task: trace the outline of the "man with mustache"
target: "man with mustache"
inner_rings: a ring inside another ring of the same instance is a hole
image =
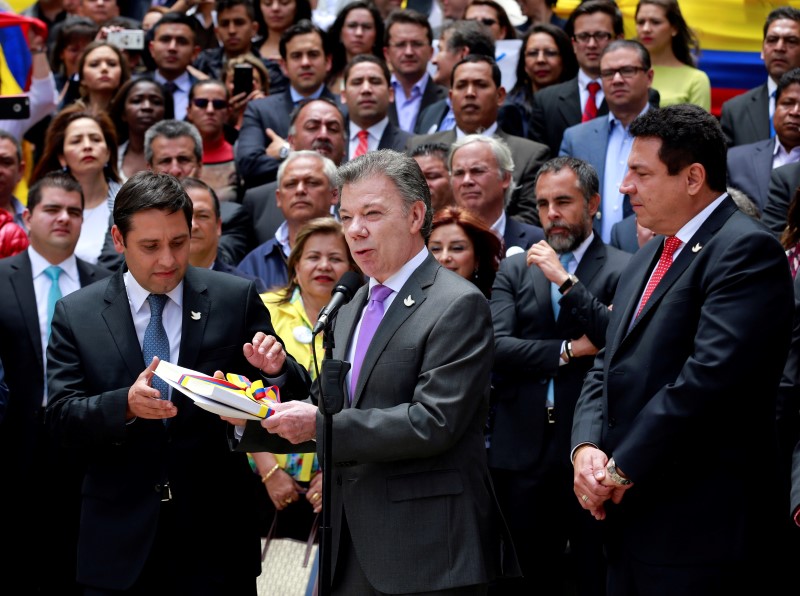
[[[332,215],[332,210],[338,199],[336,188],[336,165],[328,158],[315,151],[304,150],[291,153],[278,169],[278,187],[275,193],[277,206],[286,220],[280,225],[273,238],[257,247],[242,260],[238,267],[240,271],[255,276],[261,280],[266,288],[285,286],[288,280],[286,263],[297,233],[303,225],[312,219]]]
[[[605,244],[591,226],[600,202],[598,175],[589,163],[570,157],[558,157],[543,164],[536,179],[537,204],[546,239],[531,246],[526,252],[509,256],[501,262],[491,297],[496,354],[492,380],[497,404],[488,461],[501,507],[507,517],[524,577],[505,581],[498,594],[529,594],[533,591],[554,595],[565,594],[566,578],[574,578],[573,593],[583,596],[603,593],[605,571],[599,525],[586,515],[572,494],[572,468],[564,454],[569,452],[573,413],[584,378],[598,349],[604,347],[611,302],[620,276],[631,256]],[[564,554],[569,541],[571,557]]]

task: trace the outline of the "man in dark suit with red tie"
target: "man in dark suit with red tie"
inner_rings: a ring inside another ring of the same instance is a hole
[[[582,506],[604,525],[608,563],[608,596],[627,596],[636,594],[698,596],[739,592],[772,593],[778,550],[773,539],[785,514],[785,495],[779,494],[775,429],[777,390],[788,351],[793,316],[793,290],[786,257],[778,242],[762,225],[740,211],[726,192],[726,143],[717,119],[697,106],[682,104],[647,112],[630,125],[634,140],[621,190],[629,195],[640,224],[667,238],[656,238],[637,251],[618,283],[605,344],[588,374],[575,411],[572,436],[575,494]]]

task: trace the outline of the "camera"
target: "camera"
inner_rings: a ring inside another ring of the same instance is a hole
[[[253,90],[253,66],[248,64],[237,64],[234,66],[233,79],[233,96],[237,95],[241,93],[245,93],[249,95]]]
[[[112,44],[121,49],[128,50],[144,50],[144,39],[145,31],[138,29],[124,29],[116,31],[110,31],[107,36],[108,43]]]
[[[0,119],[5,120],[15,120],[26,119],[30,117],[30,98],[26,95],[11,95],[9,96],[0,96]]]

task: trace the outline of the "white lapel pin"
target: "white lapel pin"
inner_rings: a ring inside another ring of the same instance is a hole
[[[415,304],[415,302],[412,298],[410,294],[409,296],[404,299],[404,302],[403,302],[406,307],[409,307]]]
[[[697,253],[698,252],[703,248],[701,244],[700,243],[696,243],[691,249],[693,253]]]
[[[200,320],[201,318],[201,312],[191,311],[191,316],[192,320]]]

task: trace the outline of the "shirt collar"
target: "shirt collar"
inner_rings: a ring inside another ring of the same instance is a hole
[[[402,266],[399,270],[384,281],[382,285],[387,286],[395,292],[399,292],[417,268],[422,264],[429,254],[427,249],[424,245],[420,252]],[[370,277],[369,282],[369,291],[371,292],[373,287],[379,283],[376,279]]]
[[[76,258],[74,254],[70,255],[67,259],[59,263],[51,263],[43,256],[34,249],[30,244],[27,250],[31,262],[32,278],[35,278],[43,273],[46,268],[52,265],[60,267],[67,276],[72,280],[79,281],[79,277]]]
[[[580,245],[572,251],[573,257],[578,265],[581,261],[586,251],[594,238],[594,232],[590,230],[590,233],[588,237],[582,241]]]
[[[430,77],[426,71],[421,78],[412,86],[412,97],[415,90],[421,95],[425,88]],[[402,84],[399,82],[394,74],[392,74],[391,79],[391,84],[395,90],[399,87],[402,89]]]
[[[277,229],[275,233],[275,238],[282,250],[285,256],[288,257],[292,248],[289,245],[289,236],[288,223],[284,220]]]
[[[609,120],[609,131],[613,129],[617,123],[621,124],[618,118],[610,112],[609,112],[608,116]],[[637,116],[638,117],[646,113],[650,109],[650,105],[648,101],[643,109]],[[628,127],[623,127],[626,133],[630,125],[629,123]]]
[[[142,287],[130,271],[128,269],[123,276],[125,286],[129,301],[135,312],[138,313],[149,296],[151,292]],[[179,284],[174,289],[167,293],[167,296],[180,307],[182,307],[183,288],[184,282],[182,279]]]
[[[581,69],[579,69],[578,74],[578,81],[579,89],[583,90],[587,89],[588,84],[593,81],[600,83],[600,80],[592,78]],[[601,89],[602,91],[602,84]]]
[[[380,121],[367,129],[369,136],[380,140],[389,121],[387,116]],[[349,123],[349,137],[351,140],[356,139],[358,132],[363,129],[351,120]]]
[[[495,134],[498,128],[498,124],[496,120],[494,123],[479,133],[475,134],[480,134],[487,137],[492,136]],[[465,136],[469,134],[460,129],[458,126],[455,127],[457,140]]]
[[[697,231],[710,215],[727,196],[727,193],[723,193],[700,212],[686,223],[675,235],[678,238],[682,241],[681,247],[688,243]]]
[[[177,90],[183,92],[188,92],[191,86],[191,79],[187,71],[184,71],[181,75],[172,81],[176,86]],[[167,79],[156,70],[154,76],[154,80],[161,85],[168,83]]]
[[[291,86],[289,88],[290,95],[292,100],[294,104],[304,100],[318,99],[322,94],[325,86],[323,82],[316,91],[311,94],[307,96],[302,95]]]

